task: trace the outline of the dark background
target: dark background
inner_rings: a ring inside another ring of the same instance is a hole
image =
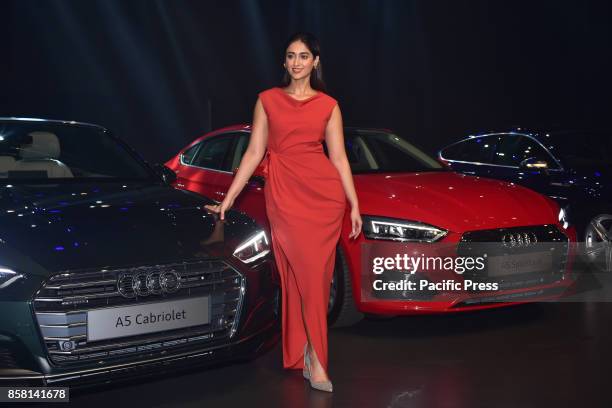
[[[346,125],[391,128],[431,151],[472,132],[517,127],[607,129],[612,87],[611,72],[612,7],[605,2],[575,1],[406,0],[402,1],[260,1],[46,0],[0,1],[2,50],[0,69],[0,116],[42,117],[94,122],[111,128],[151,161],[166,160],[192,139],[210,129],[250,121],[257,92],[277,84],[282,75],[282,44],[293,31],[308,30],[316,34],[322,42],[322,61],[329,94],[339,100]]]

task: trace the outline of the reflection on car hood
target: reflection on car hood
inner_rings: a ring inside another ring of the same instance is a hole
[[[101,184],[66,184],[0,187],[0,264],[7,266],[27,264],[31,261],[42,267],[41,271],[71,270],[96,267],[140,265],[147,265],[228,254],[243,239],[257,228],[256,224],[242,213],[235,211],[228,212],[225,223],[217,221],[217,216],[208,212],[203,206],[213,202],[205,198],[164,185],[99,183]],[[23,271],[34,273],[39,271]]]
[[[462,232],[471,230],[556,223],[557,214],[552,203],[543,196],[531,190],[505,182],[469,176],[451,172],[425,172],[423,173],[405,173],[356,175],[354,179],[360,200],[360,209],[362,214],[387,216],[408,219],[427,223],[456,232]],[[368,208],[361,205],[361,203],[376,203],[375,207]]]

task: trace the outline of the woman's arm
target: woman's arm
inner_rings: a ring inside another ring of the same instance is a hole
[[[260,99],[258,97],[254,110],[253,119],[249,144],[242,158],[235,176],[228,190],[224,199],[219,205],[205,207],[211,210],[220,213],[220,217],[223,221],[225,211],[231,208],[236,198],[240,193],[263,158],[267,146],[268,134],[268,126],[267,117]]]
[[[351,206],[351,213],[352,231],[348,238],[357,237],[361,231],[362,221],[359,212],[359,206],[349,163],[347,158],[344,141],[342,117],[339,106],[335,105],[330,118],[326,127],[325,136],[330,161],[337,169],[340,175],[343,187],[348,200]]]

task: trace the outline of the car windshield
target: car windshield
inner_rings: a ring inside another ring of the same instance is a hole
[[[94,126],[44,121],[0,121],[0,183],[16,183],[72,181],[95,179],[104,181],[143,180],[153,177],[147,166],[130,152],[129,148],[102,129]]]
[[[398,135],[382,131],[346,130],[345,135],[346,152],[353,174],[388,172],[412,172],[446,170],[440,163]]]

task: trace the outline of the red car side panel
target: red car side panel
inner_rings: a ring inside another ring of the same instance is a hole
[[[468,176],[450,172],[425,172],[404,174],[400,173],[355,175],[354,179],[362,214],[381,215],[424,222],[450,230],[442,242],[458,242],[463,232],[469,231],[531,225],[556,224],[574,243],[576,239],[575,229],[562,230],[557,218],[558,208],[553,201],[528,189],[501,181]],[[484,309],[509,305],[514,303],[490,304],[457,309],[451,307],[462,299],[436,302],[424,301],[361,301],[361,246],[366,240],[362,234],[355,240],[347,239],[351,229],[348,207],[344,217],[340,246],[347,258],[353,284],[353,295],[357,308],[363,312],[381,314],[407,314],[453,312],[464,310]],[[199,141],[224,132],[251,129],[246,124],[228,127],[206,134],[189,145],[166,163],[178,175],[176,187],[190,190],[220,201],[234,179],[231,173],[207,170],[181,164],[179,158],[181,153]],[[269,231],[269,224],[266,216],[263,187],[254,181],[250,181],[236,200],[234,207],[248,214]],[[569,279],[551,286],[570,286],[573,282]]]

